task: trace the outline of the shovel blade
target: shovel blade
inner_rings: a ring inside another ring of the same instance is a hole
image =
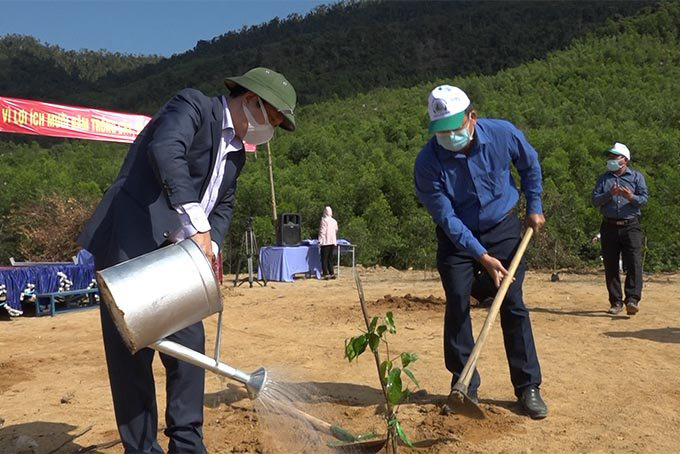
[[[447,400],[447,404],[454,413],[463,415],[475,419],[485,419],[485,415],[477,402],[469,397],[467,391],[468,390],[458,386],[454,386]]]
[[[383,449],[387,441],[388,440],[384,437],[370,439],[353,441],[354,442],[330,443],[327,445],[330,447],[336,449],[342,452],[369,452],[376,453]]]

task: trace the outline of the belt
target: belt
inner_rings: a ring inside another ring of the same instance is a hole
[[[623,219],[604,218],[604,222],[610,224],[619,226],[623,226],[631,224],[638,222],[638,217],[633,217],[635,218]]]
[[[515,213],[515,209],[513,208],[511,209],[500,219],[503,220],[512,215]]]

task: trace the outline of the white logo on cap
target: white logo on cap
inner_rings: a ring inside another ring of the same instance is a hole
[[[470,104],[470,101],[466,94],[459,88],[448,85],[444,85],[436,87],[432,90],[429,96],[429,111],[430,119],[433,121],[463,112]]]
[[[447,106],[446,102],[442,99],[435,99],[433,102],[432,106],[432,110],[434,115],[439,115],[446,112],[447,110]]]

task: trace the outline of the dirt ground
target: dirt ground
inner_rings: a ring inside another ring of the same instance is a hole
[[[393,352],[407,350],[420,355],[412,369],[422,386],[399,411],[405,431],[423,453],[475,452],[679,452],[680,440],[680,274],[646,276],[640,313],[633,317],[606,315],[608,304],[602,275],[562,274],[560,282],[550,282],[550,274],[528,273],[525,285],[525,301],[530,310],[543,376],[542,394],[549,406],[549,418],[538,422],[521,415],[515,404],[498,321],[493,329],[478,365],[483,378],[479,397],[488,417],[483,422],[440,413],[440,406],[448,393],[451,377],[444,367],[442,350],[443,292],[436,273],[417,271],[402,272],[391,269],[360,270],[371,316],[393,311],[398,331],[390,346]],[[221,357],[224,362],[248,372],[264,365],[277,380],[300,390],[299,408],[354,432],[381,431],[380,387],[372,358],[363,355],[357,364],[348,364],[343,357],[344,339],[358,334],[363,322],[349,268],[343,268],[341,277],[335,281],[297,280],[293,283],[269,283],[266,288],[224,286],[225,311]],[[89,452],[123,453],[120,443],[108,448],[91,448],[117,439],[101,341],[97,309],[49,317],[0,320],[0,453],[12,452],[17,446],[40,453],[73,453],[88,447]],[[248,452],[267,453],[319,452],[324,444],[306,446],[250,399],[240,385],[207,373],[204,436],[210,453]],[[164,412],[164,377],[160,361],[155,361],[159,414]],[[205,320],[209,352],[216,333],[216,316]],[[487,310],[472,309],[475,333],[480,329]],[[160,433],[161,446],[167,447],[167,439]]]

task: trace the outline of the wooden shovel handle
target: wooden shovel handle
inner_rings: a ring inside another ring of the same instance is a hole
[[[313,428],[332,436],[337,439],[344,442],[355,442],[359,441],[359,438],[340,426],[333,425],[327,422],[302,411],[291,405],[285,405],[279,402],[271,402],[269,404],[279,408],[278,414],[284,414],[291,415],[310,424]]]
[[[478,359],[491,327],[495,320],[508,289],[512,282],[515,274],[534,231],[532,227],[527,228],[508,269],[508,273],[503,280],[499,288],[491,306],[483,327],[475,343],[474,347],[462,372],[459,380],[467,389],[474,373]]]

